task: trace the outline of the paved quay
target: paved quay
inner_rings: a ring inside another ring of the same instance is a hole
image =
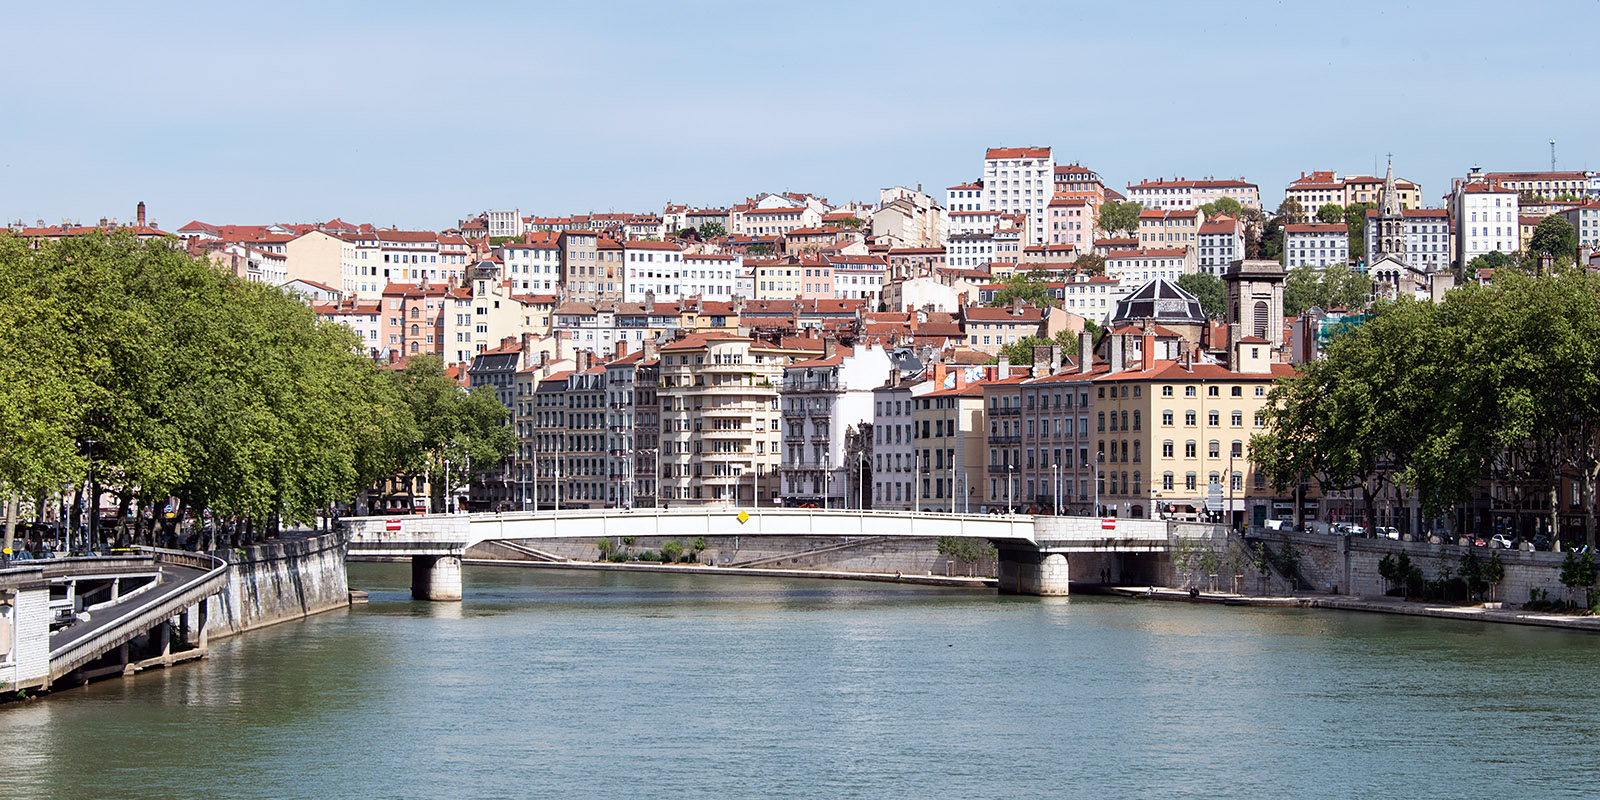
[[[1318,595],[1265,596],[1203,591],[1193,596],[1188,590],[1140,586],[1121,586],[1104,588],[1104,593],[1133,598],[1249,606],[1316,608],[1429,617],[1450,619],[1563,628],[1600,633],[1600,616],[1579,616],[1503,608],[1486,608],[1482,605],[1455,605],[1432,602],[1409,601],[1391,597],[1361,597]]]

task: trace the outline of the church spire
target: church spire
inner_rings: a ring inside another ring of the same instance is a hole
[[[1397,218],[1402,216],[1400,200],[1396,189],[1391,159],[1388,166],[1383,188],[1382,209],[1383,216]]]

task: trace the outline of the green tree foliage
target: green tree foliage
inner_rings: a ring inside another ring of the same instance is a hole
[[[1326,488],[1359,487],[1371,494],[1387,479],[1402,484],[1420,499],[1425,515],[1433,518],[1462,500],[1485,478],[1546,488],[1551,529],[1555,529],[1560,475],[1572,473],[1592,484],[1600,459],[1594,444],[1600,436],[1600,290],[1600,278],[1578,270],[1540,278],[1510,273],[1490,287],[1468,285],[1453,291],[1439,305],[1407,299],[1380,304],[1365,323],[1337,337],[1322,360],[1303,365],[1299,375],[1274,387],[1266,410],[1270,433],[1252,438],[1252,452],[1261,468],[1280,488],[1312,476]]]
[[[1043,337],[1029,335],[1009,344],[1002,346],[1001,354],[1007,357],[1010,363],[1014,365],[1033,365],[1034,357],[1033,347],[1038,346],[1052,346],[1060,343]]]
[[[1095,253],[1082,253],[1072,263],[1074,267],[1081,272],[1093,276],[1103,276],[1105,272],[1105,260],[1102,255]]]
[[[1049,285],[1051,275],[1039,270],[1014,274],[1000,283],[1001,287],[988,305],[994,307],[1009,305],[1014,300],[1019,299],[1040,308],[1061,306],[1061,302],[1055,298]]]
[[[843,227],[847,228],[858,229],[865,225],[865,220],[852,216],[837,220],[831,220],[825,223],[825,227]]]
[[[1203,313],[1210,319],[1220,319],[1226,312],[1226,290],[1222,281],[1214,275],[1197,272],[1180,276],[1176,283],[1181,288],[1196,296],[1200,300]]]
[[[1478,270],[1483,269],[1497,270],[1510,268],[1514,269],[1520,266],[1516,258],[1510,255],[1497,251],[1492,251],[1473,258],[1467,265],[1467,277],[1475,276]]]
[[[495,464],[513,451],[516,437],[506,423],[510,413],[500,403],[492,386],[481,386],[471,392],[462,392],[436,356],[424,355],[409,358],[404,368],[390,373],[398,399],[392,424],[393,460],[401,473],[429,475],[434,508],[443,508],[446,492],[470,480],[471,474]]]
[[[937,551],[942,555],[949,556],[970,564],[985,558],[994,558],[997,554],[995,549],[986,539],[965,537],[940,536],[936,542]]]
[[[703,223],[698,229],[700,237],[703,241],[727,236],[727,232],[724,226],[720,223],[713,221],[708,221]]]
[[[1308,219],[1306,211],[1303,206],[1298,200],[1291,198],[1286,198],[1277,209],[1276,216],[1283,224],[1304,224]]]
[[[1259,233],[1256,239],[1254,250],[1257,258],[1268,260],[1281,260],[1283,249],[1283,218],[1274,216],[1268,219],[1259,226]],[[1254,226],[1250,230],[1257,230]]]
[[[1202,204],[1199,208],[1208,220],[1221,216],[1231,217],[1237,219],[1243,214],[1244,208],[1238,201],[1230,197],[1222,197],[1210,203]]]
[[[1351,257],[1359,261],[1365,259],[1365,240],[1366,212],[1376,207],[1372,202],[1357,202],[1343,208],[1343,219],[1347,228],[1349,252]]]
[[[1289,270],[1284,287],[1284,310],[1286,315],[1297,315],[1315,306],[1325,309],[1342,308],[1353,310],[1363,310],[1372,295],[1372,281],[1368,276],[1343,266],[1330,266],[1319,269],[1306,265]]]
[[[1530,255],[1536,257],[1551,256],[1553,267],[1564,267],[1575,263],[1578,240],[1576,231],[1570,222],[1560,215],[1551,215],[1544,218],[1536,227],[1530,239],[1527,250]]]
[[[1344,221],[1344,208],[1338,204],[1329,203],[1322,206],[1316,211],[1316,217],[1319,222],[1327,224],[1336,224]]]
[[[1131,235],[1137,231],[1139,223],[1139,216],[1143,206],[1135,201],[1108,201],[1100,206],[1097,223],[1099,229],[1111,235]]]
[[[360,343],[348,328],[319,320],[308,307],[273,287],[241,281],[184,252],[170,239],[144,243],[125,232],[33,243],[0,234],[0,313],[13,323],[0,332],[0,442],[0,482],[31,497],[52,493],[83,480],[91,441],[96,477],[143,508],[158,507],[175,497],[180,508],[208,508],[220,516],[255,520],[269,528],[280,519],[306,522],[330,502],[347,499],[390,467],[386,431],[394,391],[373,363],[357,354]]]

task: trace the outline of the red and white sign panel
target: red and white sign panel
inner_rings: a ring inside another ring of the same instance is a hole
[[[398,519],[386,519],[386,531],[400,531],[402,528],[402,520]]]
[[[1102,530],[1115,530],[1116,524],[1116,518],[1103,518],[1101,522],[1102,526]]]

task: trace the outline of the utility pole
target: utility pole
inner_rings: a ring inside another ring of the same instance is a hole
[[[919,452],[913,449],[913,485],[914,507],[914,513],[920,513],[920,488],[918,484],[920,481],[920,473]]]

